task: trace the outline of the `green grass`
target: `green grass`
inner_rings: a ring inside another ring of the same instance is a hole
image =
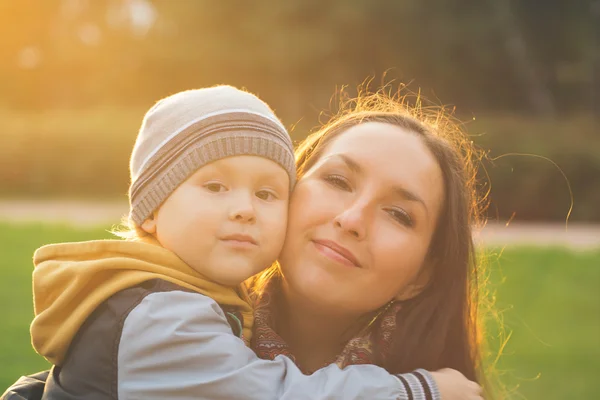
[[[0,392],[2,392],[21,375],[35,372],[47,368],[49,364],[32,349],[29,334],[29,325],[33,317],[31,274],[33,269],[32,256],[35,249],[41,245],[54,242],[86,240],[111,237],[106,229],[84,230],[76,230],[64,226],[36,224],[18,225],[11,225],[4,223],[0,223],[0,319],[2,323],[0,329]]]
[[[495,253],[497,260],[490,263],[491,273],[491,286],[496,292],[495,309],[500,312],[502,327],[506,336],[511,335],[497,365],[502,380],[509,390],[517,390],[510,398],[542,399],[576,399],[595,398],[600,392],[600,381],[597,376],[600,369],[600,251],[575,252],[559,248],[544,249],[528,248],[517,248]]]
[[[500,311],[504,331],[512,334],[497,365],[501,380],[509,390],[509,398],[538,400],[555,399],[592,399],[600,392],[600,381],[597,377],[600,367],[600,251],[575,252],[564,249],[509,248],[502,252],[491,252],[491,288],[496,297],[496,309]],[[0,392],[22,375],[47,368],[48,364],[31,349],[28,327],[32,318],[31,281],[32,264],[31,259],[34,250],[41,245],[52,242],[85,240],[111,237],[104,229],[77,230],[63,226],[29,224],[14,225],[0,223],[0,319],[2,323],[0,330]],[[492,330],[494,341],[498,331]]]

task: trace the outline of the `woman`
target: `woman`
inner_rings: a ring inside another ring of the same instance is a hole
[[[298,183],[291,199],[288,232],[279,263],[254,282],[254,290],[259,296],[253,348],[260,357],[272,359],[279,354],[288,355],[307,374],[334,361],[341,367],[354,364],[376,364],[394,374],[425,368],[432,371],[444,368],[454,368],[471,380],[477,380],[479,367],[475,318],[476,300],[468,283],[476,281],[475,259],[470,227],[477,217],[469,143],[456,131],[439,124],[436,128],[425,115],[410,115],[402,104],[380,94],[359,99],[330,123],[304,141],[297,150]],[[465,397],[465,385],[457,385],[463,393],[442,392],[442,398],[478,398],[478,387],[469,387],[470,397]],[[436,375],[436,380],[449,378],[444,373]]]
[[[254,290],[262,295],[258,308],[253,347],[260,357],[272,358],[278,354],[290,354],[307,373],[335,359],[339,366],[361,363],[378,364],[393,374],[423,368],[433,371],[442,368],[454,368],[472,380],[481,380],[477,311],[477,265],[471,229],[479,220],[481,202],[475,191],[474,146],[449,119],[434,111],[429,116],[423,109],[412,109],[381,92],[347,102],[340,113],[327,124],[302,142],[296,152],[298,183],[291,199],[288,232],[279,264],[264,272],[255,282]]]

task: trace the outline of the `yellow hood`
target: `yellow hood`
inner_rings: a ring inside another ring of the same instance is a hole
[[[173,253],[162,247],[152,238],[143,241],[105,240],[76,243],[53,244],[42,247],[35,252],[34,257],[33,288],[35,317],[31,326],[32,344],[36,351],[52,363],[60,365],[73,338],[84,322],[97,307],[115,293],[152,279],[162,279],[210,297],[222,305],[238,306],[243,316],[243,335],[245,340],[250,340],[253,320],[252,309],[244,289],[228,287],[209,281],[186,264]]]

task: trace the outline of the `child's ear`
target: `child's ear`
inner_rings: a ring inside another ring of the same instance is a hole
[[[154,212],[150,217],[149,217],[142,223],[141,228],[147,233],[153,235],[156,233],[156,216]]]
[[[423,291],[429,283],[432,277],[433,273],[433,265],[429,263],[425,264],[418,273],[414,280],[405,287],[396,295],[395,300],[401,301],[410,299],[415,297]]]

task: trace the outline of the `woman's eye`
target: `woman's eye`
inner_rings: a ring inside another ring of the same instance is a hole
[[[347,179],[342,176],[338,175],[328,175],[324,177],[324,180],[330,184],[342,190],[349,191],[351,190],[351,187]]]
[[[204,187],[211,192],[218,193],[218,192],[222,192],[226,190],[226,187],[223,185],[219,183],[207,183],[209,184],[205,184]]]
[[[262,190],[255,193],[257,198],[267,201],[271,201],[277,199],[277,198],[276,194],[270,191],[266,190]]]
[[[386,210],[388,214],[392,216],[395,220],[408,227],[412,227],[414,224],[413,220],[409,214],[406,211],[398,209],[390,209]]]

